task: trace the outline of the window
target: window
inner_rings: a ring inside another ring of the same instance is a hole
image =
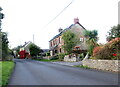
[[[80,50],[80,48],[76,48],[76,50]]]
[[[59,44],[60,42],[60,36],[59,38]]]
[[[75,49],[76,50],[80,50],[80,46],[75,46],[74,50]]]
[[[51,44],[51,48],[52,46],[52,40],[50,44]]]
[[[62,38],[61,40],[62,37],[59,38],[60,40],[60,44],[62,42]]]
[[[53,47],[55,44],[54,39],[53,41]]]
[[[80,40],[82,43],[84,40],[84,38],[81,37]]]

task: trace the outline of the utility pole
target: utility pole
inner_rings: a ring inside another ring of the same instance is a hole
[[[33,35],[33,44],[34,42],[34,33]]]

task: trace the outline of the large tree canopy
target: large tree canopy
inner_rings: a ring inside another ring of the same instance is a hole
[[[98,46],[97,42],[98,40],[98,36],[97,38],[98,34],[98,31],[96,30],[86,30],[84,33],[84,35],[87,39],[88,47],[89,45],[88,51],[90,54],[91,56],[94,48],[94,47]]]
[[[90,40],[94,39],[94,41],[97,41],[98,39],[97,34],[98,36],[98,31],[96,30],[87,30],[84,32],[84,36],[88,38],[88,40]]]
[[[74,47],[79,41],[79,40],[75,34],[70,31],[65,31],[67,32],[63,33],[62,39],[64,40],[64,44],[63,47],[65,51],[68,51],[66,52],[70,54],[71,53],[72,53]]]
[[[35,56],[40,55],[38,54],[42,52],[43,51],[39,48],[41,47],[36,46],[38,45],[32,44],[30,46],[29,45],[30,55],[34,57]]]
[[[107,41],[109,41],[117,37],[120,37],[120,24],[116,25],[118,26],[113,26],[108,33],[109,34],[107,38]]]
[[[2,42],[0,48],[1,49],[2,48],[2,56],[3,60],[6,60],[7,55],[8,57],[9,51],[8,44],[9,42],[7,37],[7,33],[3,32],[0,32],[0,37],[2,41],[0,42]],[[3,47],[1,47],[1,46],[2,46]]]

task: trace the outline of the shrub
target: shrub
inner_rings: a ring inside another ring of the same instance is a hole
[[[51,56],[50,59],[51,60],[55,60],[59,59],[58,56],[59,55],[53,55],[55,56]]]
[[[112,52],[110,48],[108,47],[110,46],[106,46],[104,47],[99,51],[96,53],[95,57],[98,59],[111,59],[111,56]]]
[[[89,55],[92,56],[93,52],[93,50],[95,46],[91,45],[88,47],[88,49]]]
[[[50,56],[50,52],[48,52],[47,51],[46,56]]]
[[[84,58],[84,54],[82,52],[80,55],[79,53],[79,58]]]
[[[103,46],[94,56],[98,59],[120,59],[120,38],[116,38],[112,40]]]
[[[93,56],[95,56],[97,52],[99,52],[102,47],[100,46],[98,46],[94,48],[93,51]]]
[[[80,61],[82,61],[84,58],[84,54],[82,53],[78,55]]]
[[[62,53],[58,54],[59,61],[60,59],[62,61],[64,58],[66,54],[65,53]]]

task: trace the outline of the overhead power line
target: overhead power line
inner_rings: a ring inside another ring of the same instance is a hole
[[[49,22],[48,23],[45,27],[49,25],[51,23],[63,12],[76,0],[72,0],[62,11]]]

